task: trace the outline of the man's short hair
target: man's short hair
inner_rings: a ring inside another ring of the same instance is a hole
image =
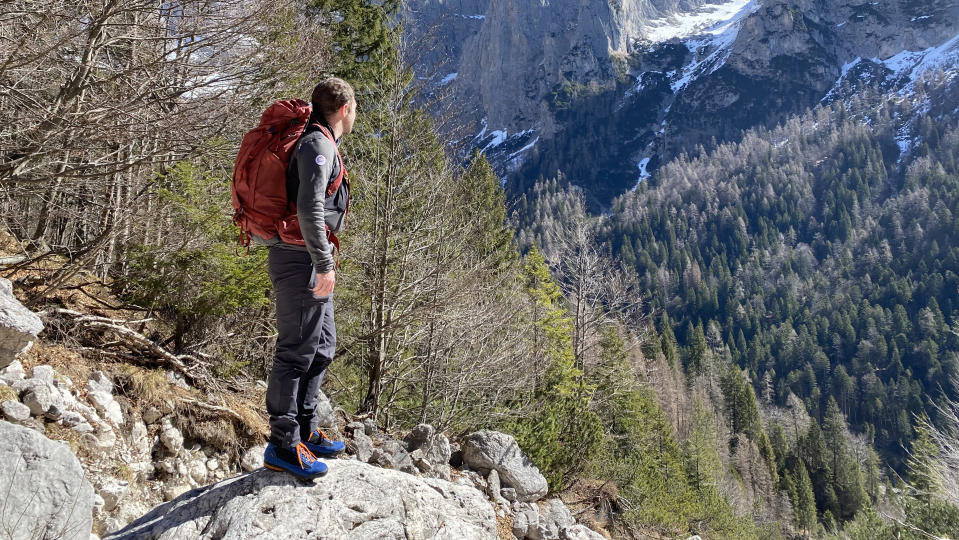
[[[337,112],[342,106],[350,102],[355,98],[353,89],[351,85],[340,78],[332,77],[324,80],[317,84],[312,93],[311,99],[313,110],[321,115],[325,120]]]

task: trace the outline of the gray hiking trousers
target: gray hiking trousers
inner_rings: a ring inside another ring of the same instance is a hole
[[[316,284],[316,273],[309,254],[303,251],[275,247],[269,249],[268,266],[269,274],[275,293],[278,336],[274,361],[268,383],[266,398],[271,430],[270,441],[276,445],[289,448],[296,445],[318,426],[316,410],[319,391],[327,369],[333,358],[336,344],[336,336],[332,295],[325,297],[316,297],[311,290]]]

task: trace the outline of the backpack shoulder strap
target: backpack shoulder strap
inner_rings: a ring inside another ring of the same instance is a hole
[[[339,171],[336,177],[329,182],[326,192],[327,197],[332,196],[339,188],[346,173],[344,164],[338,149],[336,141],[332,133],[326,127],[319,123],[314,122],[309,124],[304,134],[316,130],[320,131],[334,146],[337,161],[339,165]]]

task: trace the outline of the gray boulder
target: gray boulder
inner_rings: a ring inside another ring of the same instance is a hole
[[[30,418],[31,412],[30,408],[19,401],[12,400],[8,400],[0,404],[0,409],[2,409],[3,415],[8,419],[15,422],[22,422]]]
[[[244,454],[240,463],[243,470],[250,472],[263,467],[266,444],[261,444],[248,449]]]
[[[442,465],[448,465],[450,461],[452,452],[450,442],[444,434],[440,433],[433,437],[426,455],[427,459],[433,464],[437,466]]]
[[[493,431],[484,430],[471,434],[463,446],[463,460],[469,467],[480,470],[496,470],[503,484],[513,488],[516,493],[517,500],[525,502],[538,500],[548,493],[548,485],[546,479],[521,450],[513,437],[507,434]]]
[[[88,393],[88,399],[102,417],[110,422],[114,425],[121,425],[124,420],[121,406],[113,397],[110,393],[102,390],[95,390]]]
[[[52,366],[48,365],[38,365],[33,368],[32,373],[32,378],[39,379],[52,385],[54,384],[54,376],[55,372]]]
[[[13,362],[16,356],[32,342],[43,329],[43,323],[39,317],[20,303],[14,295],[11,281],[0,277],[0,368],[6,367]]]
[[[566,506],[560,499],[557,498],[540,504],[536,526],[529,529],[527,536],[532,540],[556,540],[560,538],[561,531],[576,524],[575,520]]]
[[[516,538],[525,539],[531,527],[535,527],[537,522],[538,514],[534,509],[526,509],[515,513],[512,525],[512,532]]]
[[[80,463],[67,446],[50,440],[35,431],[0,420],[0,490],[3,494],[4,501],[0,508],[0,528],[6,537],[14,540],[41,538],[89,539],[93,522],[92,514],[95,496],[93,488],[84,477]]]
[[[86,387],[88,392],[104,392],[111,395],[113,392],[114,386],[111,380],[100,370],[94,372]]]
[[[38,416],[46,415],[55,420],[59,418],[64,409],[64,403],[62,395],[58,389],[51,384],[40,379],[30,378],[15,383],[12,387],[19,395],[22,402],[30,408],[31,414]]]
[[[355,449],[355,454],[357,459],[362,462],[369,462],[372,457],[374,448],[373,441],[363,430],[359,430],[353,432],[353,442]]]
[[[24,379],[25,375],[23,367],[20,361],[15,360],[0,371],[0,380],[1,380],[9,385],[12,385]]]
[[[581,524],[577,524],[563,529],[560,533],[560,540],[606,540],[606,538],[597,532],[596,532]]]
[[[497,539],[496,519],[492,508],[479,491],[440,480],[421,478],[371,466],[352,460],[329,460],[330,473],[315,482],[305,482],[288,474],[264,469],[186,493],[154,510],[107,538],[114,539],[213,539],[280,538],[475,539]]]
[[[169,417],[164,417],[161,422],[160,441],[171,455],[178,455],[183,448],[184,439],[182,434],[172,423]]]
[[[407,444],[408,450],[412,452],[423,447],[428,445],[432,442],[435,432],[435,428],[428,424],[419,424],[411,430],[404,440]]]

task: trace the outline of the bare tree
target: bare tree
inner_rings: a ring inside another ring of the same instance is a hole
[[[54,1],[18,0],[4,3],[0,15],[0,109],[7,120],[0,130],[0,184],[4,185],[0,214],[18,240],[31,243],[33,252],[63,254],[73,263],[49,283],[48,291],[82,265],[96,265],[101,275],[109,273],[114,262],[122,262],[127,244],[156,242],[167,234],[166,215],[155,195],[170,165],[200,153],[219,150],[231,160],[233,151],[211,143],[220,139],[235,145],[241,134],[255,122],[255,109],[281,92],[291,92],[323,67],[326,42],[318,28],[303,17],[298,1],[185,0],[171,3],[136,0]]]
[[[569,206],[544,234],[544,254],[554,276],[570,306],[574,321],[573,345],[577,368],[586,370],[590,355],[599,342],[600,328],[615,318],[624,323],[627,330],[641,335],[645,328],[642,310],[641,294],[636,276],[622,267],[621,263],[597,242],[598,218],[587,217],[581,192],[573,192],[569,201]]]

